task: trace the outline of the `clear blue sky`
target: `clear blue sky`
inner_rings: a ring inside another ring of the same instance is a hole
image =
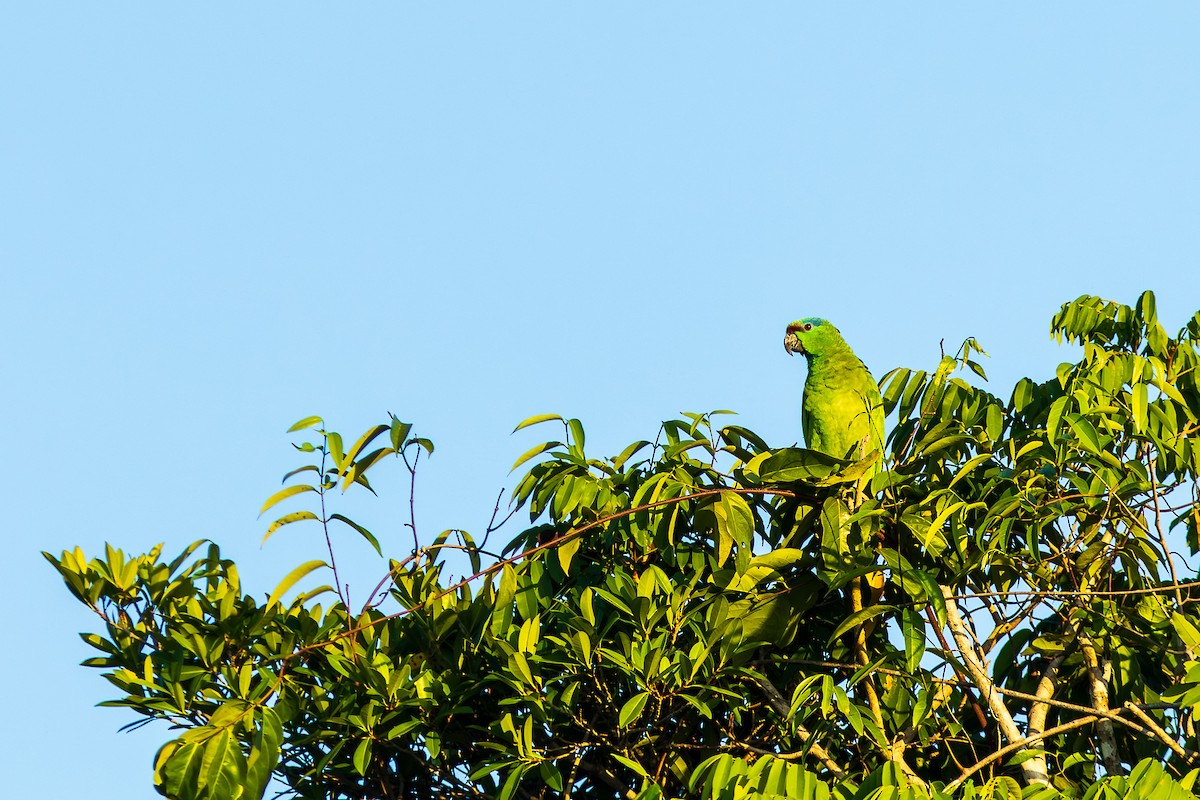
[[[9,4],[0,15],[0,245],[4,389],[0,396],[9,449],[1,574],[8,657],[2,660],[5,795],[123,800],[153,797],[149,765],[166,729],[115,734],[132,716],[92,705],[113,695],[96,672],[76,665],[91,654],[75,635],[97,621],[71,598],[37,551],[112,543],[137,552],[163,540],[170,551],[207,536],[238,560],[248,589],[266,594],[295,562],[321,556],[316,531],[292,530],[259,549],[258,506],[295,462],[284,429],[313,412],[350,434],[394,411],[439,445],[418,483],[418,523],[426,539],[448,526],[482,530],[513,458],[537,440],[537,432],[508,435],[517,420],[549,410],[583,418],[596,448],[614,452],[681,410],[738,409],[743,422],[780,446],[797,440],[803,361],[786,357],[780,343],[786,321],[815,314],[835,321],[877,375],[896,365],[924,366],[971,334],[985,345],[998,394],[1022,374],[1047,375],[1064,356],[1047,338],[1048,319],[1063,301],[1088,292],[1131,302],[1144,287],[1156,290],[1169,329],[1200,308],[1200,14],[1196,3],[992,5],[824,3],[314,3],[156,4],[62,2]],[[394,553],[405,549],[402,470],[376,478],[384,499],[361,510]],[[344,556],[360,593],[380,571],[350,542]]]

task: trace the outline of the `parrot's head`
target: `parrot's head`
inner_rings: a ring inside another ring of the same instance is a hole
[[[819,318],[806,318],[791,323],[787,326],[784,345],[789,354],[799,353],[809,356],[817,356],[845,343],[837,328],[827,321]]]

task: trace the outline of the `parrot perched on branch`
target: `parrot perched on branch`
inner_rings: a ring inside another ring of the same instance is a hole
[[[884,414],[882,400],[878,386],[865,365],[854,353],[835,326],[821,318],[805,318],[787,325],[784,346],[788,354],[801,353],[807,358],[808,370],[802,401],[802,427],[806,447],[835,457],[860,460],[877,449],[882,457],[884,440]]]
[[[809,367],[802,398],[802,427],[806,447],[840,459],[862,460],[877,450],[882,458],[884,439],[884,412],[881,394],[867,367],[854,353],[835,326],[820,318],[805,318],[787,325],[784,346],[788,354],[803,353]],[[870,478],[880,471],[882,463],[878,460],[859,477],[857,501],[849,507],[839,504],[839,519],[822,539],[821,550],[833,563],[861,551],[866,542],[851,545],[845,516],[866,499],[864,489]],[[876,571],[853,579],[850,583],[850,610],[854,614],[877,604],[885,585],[884,573]],[[864,666],[870,663],[868,642],[877,621],[871,620],[851,631],[851,644],[856,660]],[[866,683],[865,688],[872,709],[878,718],[879,701],[874,688]]]

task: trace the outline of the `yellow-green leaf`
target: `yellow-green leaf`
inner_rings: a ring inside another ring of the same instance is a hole
[[[356,770],[360,775],[365,775],[370,762],[372,750],[372,740],[368,738],[362,740],[356,748],[353,757],[353,763]]]
[[[274,605],[293,586],[300,580],[318,568],[328,566],[324,560],[312,560],[302,564],[291,571],[275,588],[268,599],[267,606]]]
[[[317,491],[312,485],[302,484],[284,488],[269,497],[260,510],[259,515],[260,516],[273,506],[286,499],[305,492],[313,492]]]
[[[365,447],[378,436],[391,429],[387,426],[381,424],[373,427],[364,433],[354,444],[346,454],[344,466],[342,472],[345,473],[354,462]]]
[[[343,442],[341,435],[335,432],[331,432],[326,435],[327,446],[329,454],[340,472],[343,462],[345,456]]]
[[[646,704],[649,697],[648,692],[640,692],[632,697],[624,703],[619,713],[618,727],[626,727],[640,716]]]
[[[527,418],[516,426],[513,431],[514,433],[524,428],[545,422],[555,420],[562,421],[562,416],[555,414],[541,414]]]
[[[1138,383],[1132,387],[1132,398],[1131,409],[1133,421],[1133,425],[1135,433],[1141,433],[1145,431],[1147,417],[1148,395],[1148,386],[1144,383]]]
[[[287,431],[289,433],[317,425],[323,424],[323,419],[319,416],[310,416],[302,419],[293,424]]]
[[[648,778],[650,777],[646,770],[637,762],[631,759],[616,753],[611,753],[612,757],[643,777]]]
[[[1171,623],[1184,645],[1188,650],[1193,651],[1200,647],[1200,630],[1185,616],[1177,612],[1171,616]]]
[[[377,449],[351,465],[348,458],[342,486],[343,493],[352,483],[360,480],[365,473],[378,461],[385,456],[390,455],[394,452],[391,448],[384,447]]]
[[[517,584],[516,573],[510,564],[505,564],[502,569],[495,597],[495,603],[492,610],[490,622],[490,629],[496,636],[503,636],[511,624],[512,620],[512,607],[515,597]]]
[[[284,526],[298,521],[309,520],[319,521],[319,518],[313,512],[307,511],[298,511],[280,517],[271,524],[261,540],[260,545],[264,544],[270,536],[280,528]]]
[[[556,447],[561,446],[561,442],[554,441],[552,442],[546,442],[531,448],[519,457],[510,469],[510,472],[515,470],[527,461],[535,457]]]
[[[582,543],[582,536],[578,535],[571,536],[568,533],[569,538],[561,542],[556,549],[560,566],[565,574],[570,574],[570,566],[575,555],[579,549]]]

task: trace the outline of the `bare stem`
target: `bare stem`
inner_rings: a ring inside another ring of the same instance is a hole
[[[952,589],[947,586],[940,586],[945,599],[947,622],[958,648],[964,667],[986,702],[1003,735],[1012,744],[998,752],[1012,749],[1024,749],[1027,745],[1009,711],[973,647],[969,630],[958,610]],[[1045,755],[1034,755],[1020,764],[1026,782],[1032,784],[1049,784]],[[990,761],[990,757],[978,763],[967,773],[960,777],[959,782],[968,774],[972,774]]]

